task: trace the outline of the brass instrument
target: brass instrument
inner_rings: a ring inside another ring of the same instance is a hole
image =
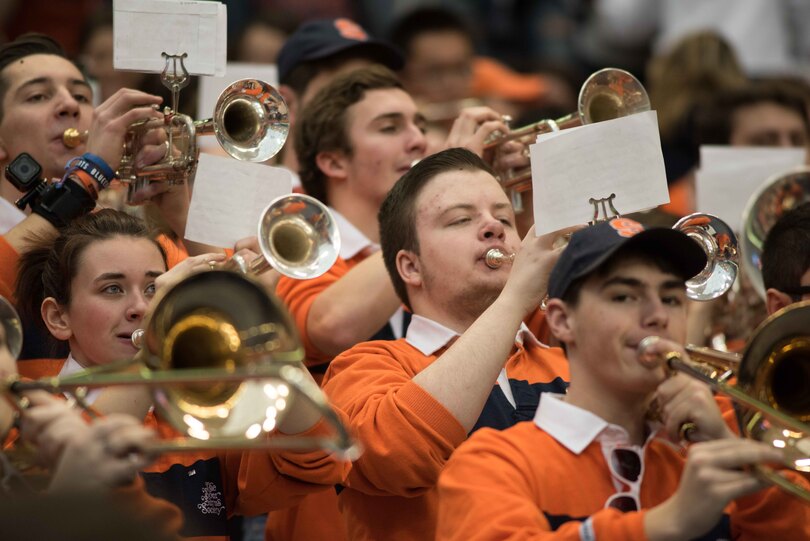
[[[6,346],[13,358],[17,358],[22,350],[23,332],[20,318],[15,309],[6,299],[0,296],[0,325],[3,329]]]
[[[615,68],[605,68],[591,74],[583,84],[579,92],[577,112],[565,116],[555,120],[547,119],[513,130],[508,133],[493,137],[485,145],[485,149],[494,149],[505,142],[532,137],[531,143],[538,134],[554,132],[569,128],[618,118],[650,110],[650,102],[648,94],[642,84],[629,72]],[[511,173],[508,178],[501,178],[504,188],[521,192],[531,190],[531,172],[529,168]]]
[[[151,197],[167,190],[173,185],[184,183],[196,166],[199,152],[196,137],[214,134],[222,148],[231,156],[239,160],[258,162],[265,161],[276,155],[285,143],[289,129],[289,117],[286,103],[276,89],[261,80],[243,79],[234,82],[220,94],[215,106],[213,118],[197,121],[168,107],[164,111],[164,118],[140,121],[131,125],[126,137],[123,154],[117,173],[120,180],[128,185],[128,203],[141,204]],[[166,155],[156,164],[136,168],[135,157],[144,146],[143,139],[152,129],[163,129],[166,133]],[[88,133],[71,128],[63,133],[63,143],[72,149],[86,140]]]
[[[329,209],[315,198],[301,194],[290,194],[275,198],[263,212],[258,225],[258,238],[262,255],[257,257],[253,261],[247,262],[237,254],[228,263],[227,268],[247,273],[257,274],[273,268],[286,276],[296,279],[310,279],[321,275],[331,268],[338,256],[340,248],[340,239],[339,232]]]
[[[761,273],[761,256],[765,240],[771,228],[782,216],[797,206],[810,201],[810,167],[802,166],[772,177],[763,184],[749,199],[742,216],[742,268],[761,298],[765,299],[765,289]]]
[[[281,302],[266,293],[262,286],[247,276],[224,270],[215,270],[194,274],[157,295],[154,310],[147,319],[141,341],[143,348],[133,361],[90,369],[70,376],[28,381],[13,378],[3,383],[0,392],[17,396],[26,390],[43,389],[53,392],[70,391],[81,399],[86,389],[116,385],[146,385],[151,389],[155,406],[165,420],[186,437],[157,442],[149,451],[212,449],[308,449],[323,448],[347,457],[357,456],[358,447],[316,383],[307,376],[302,363],[303,353],[293,322]],[[300,399],[311,403],[333,429],[334,437],[268,436],[290,410],[291,403]],[[137,373],[120,373],[124,369],[143,363]],[[17,327],[4,325],[8,336]]]
[[[707,262],[703,270],[695,276],[686,281],[686,290],[688,298],[698,301],[707,301],[720,297],[732,287],[737,276],[739,259],[737,238],[730,226],[712,214],[694,213],[680,219],[672,228],[682,232],[700,245],[707,257]]]
[[[707,262],[703,270],[695,276],[686,281],[686,294],[691,300],[704,301],[714,299],[724,294],[732,287],[738,273],[738,243],[733,230],[724,222],[715,216],[708,214],[695,213],[684,217],[677,222],[672,228],[685,234],[700,245],[707,257]],[[506,254],[497,248],[492,248],[485,254],[485,263],[491,268],[496,269],[504,264],[513,262],[516,254]],[[564,236],[557,239],[562,243],[567,243],[571,236]]]
[[[729,397],[739,405],[738,420],[742,435],[783,450],[785,466],[800,472],[810,472],[810,394],[806,391],[810,377],[810,300],[788,306],[772,315],[755,331],[742,356],[691,346],[686,347],[691,359],[686,361],[677,351],[666,354],[664,360],[668,368],[685,374],[707,383],[716,391]],[[788,492],[810,502],[810,492],[764,466],[757,466],[756,473]],[[644,351],[653,337],[646,337],[639,346],[640,355],[644,356]],[[738,379],[735,385],[727,383],[734,375]]]

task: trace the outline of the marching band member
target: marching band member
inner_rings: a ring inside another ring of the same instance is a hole
[[[696,380],[680,374],[668,378],[661,362],[642,362],[637,348],[644,337],[658,337],[647,353],[658,355],[675,350],[685,357],[686,299],[684,282],[703,268],[706,256],[696,243],[680,232],[669,229],[646,229],[631,220],[618,218],[576,232],[551,273],[547,316],[551,330],[564,345],[572,373],[567,395],[543,394],[533,421],[499,432],[482,429],[456,451],[439,479],[439,525],[437,539],[648,539],[652,540],[721,539],[807,539],[810,534],[810,507],[774,487],[768,489],[745,467],[780,460],[779,449],[738,437],[727,425],[709,389]],[[679,428],[689,420],[696,426],[686,457],[665,438],[679,440]],[[663,425],[648,421],[647,411],[653,395],[660,407]]]
[[[435,482],[446,460],[471,431],[484,426],[505,428],[523,420],[536,406],[541,391],[564,392],[569,374],[561,350],[543,345],[522,322],[540,303],[545,291],[546,277],[560,251],[551,247],[552,237],[528,235],[522,245],[514,227],[514,215],[509,199],[484,162],[470,150],[454,148],[424,158],[397,181],[380,208],[380,236],[385,264],[398,296],[415,315],[405,337],[392,341],[361,342],[332,360],[323,387],[334,403],[347,413],[365,449],[363,456],[355,462],[338,501],[351,539],[429,539],[434,535],[437,498]],[[495,247],[508,254],[521,249],[514,266],[492,269],[484,262],[487,251]]]
[[[106,209],[73,220],[55,239],[44,239],[32,245],[21,255],[16,296],[22,313],[41,313],[41,320],[53,338],[70,343],[69,359],[31,361],[21,366],[21,373],[28,377],[67,375],[87,367],[104,365],[133,357],[138,351],[131,339],[133,331],[142,326],[144,317],[166,267],[165,254],[141,221],[122,212]],[[182,534],[186,536],[227,536],[227,519],[235,514],[258,514],[290,505],[308,493],[329,488],[344,478],[348,465],[333,458],[326,451],[272,453],[231,451],[222,453],[167,454],[144,475],[148,490],[177,504],[184,511],[185,523]],[[308,436],[324,434],[327,428],[318,411],[308,407],[295,407],[280,422],[278,428],[281,433]],[[127,403],[117,395],[115,405],[138,418],[143,418],[150,403],[143,388]],[[164,435],[175,434],[161,419],[150,415],[146,421]],[[115,409],[102,403],[110,396],[88,397],[100,411],[110,411]],[[203,268],[208,267],[207,255],[188,259]],[[195,270],[193,265],[177,266],[171,273],[186,273]]]

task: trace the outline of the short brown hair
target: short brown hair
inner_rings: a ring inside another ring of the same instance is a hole
[[[304,109],[295,131],[295,148],[300,168],[299,172],[302,185],[306,193],[326,204],[328,200],[325,176],[318,166],[316,161],[319,153],[327,151],[339,151],[351,155],[353,151],[346,132],[346,113],[349,107],[361,101],[369,90],[396,88],[402,89],[402,84],[393,72],[382,66],[372,66],[356,70],[340,76],[319,91]]]
[[[396,265],[396,257],[400,250],[406,250],[419,254],[419,244],[416,229],[416,199],[427,184],[438,175],[450,171],[476,171],[480,170],[493,174],[491,168],[476,154],[465,148],[451,148],[432,155],[420,161],[398,180],[386,197],[381,206],[378,216],[380,228],[380,240],[385,265],[397,294],[405,305],[411,308],[405,284],[398,272]]]
[[[44,34],[32,33],[28,33],[19,37],[13,41],[0,46],[0,121],[2,121],[4,111],[2,107],[5,95],[8,89],[8,83],[3,76],[3,72],[7,66],[20,59],[33,55],[42,54],[55,55],[70,60],[61,45],[52,38]]]

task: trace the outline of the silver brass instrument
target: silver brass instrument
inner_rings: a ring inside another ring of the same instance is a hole
[[[20,318],[15,309],[6,299],[0,296],[0,325],[4,329],[5,343],[7,348],[13,358],[17,359],[22,350],[23,334],[21,322]]]
[[[115,385],[146,385],[151,389],[155,407],[166,420],[185,437],[174,440],[161,440],[148,449],[156,451],[204,449],[309,449],[322,448],[352,457],[359,451],[348,432],[316,383],[307,377],[302,363],[303,353],[294,324],[281,302],[266,293],[262,286],[247,276],[222,269],[194,274],[157,295],[154,310],[146,321],[142,341],[143,348],[133,361],[89,369],[70,376],[24,381],[14,378],[4,383],[0,391],[13,396],[30,389],[43,389],[53,392],[69,391],[81,397],[85,389]],[[315,406],[334,432],[333,437],[269,436],[297,400],[304,400]],[[145,365],[137,372],[121,372],[141,362]]]
[[[718,392],[729,397],[739,405],[738,417],[741,433],[745,437],[766,443],[783,451],[785,466],[800,472],[810,472],[810,394],[808,388],[810,375],[810,300],[788,306],[772,315],[755,331],[742,356],[720,352],[706,348],[686,347],[691,359],[687,361],[677,351],[666,354],[664,360],[669,368],[705,382]],[[757,474],[790,493],[810,502],[810,492],[766,467],[759,465],[756,469]],[[647,337],[638,348],[642,356],[646,343]],[[733,385],[728,382],[735,375],[738,381]]]
[[[285,143],[289,129],[289,117],[286,103],[276,89],[263,81],[252,79],[243,79],[233,83],[221,93],[215,106],[213,118],[194,121],[190,117],[165,107],[163,120],[153,119],[134,123],[128,131],[124,146],[124,151],[117,173],[122,182],[128,184],[128,203],[139,204],[177,184],[183,184],[196,166],[199,152],[197,136],[214,134],[222,148],[231,156],[239,160],[258,162],[265,161],[276,155]],[[135,166],[135,157],[144,145],[143,139],[149,131],[155,129],[163,129],[166,133],[166,155],[158,163],[140,168]],[[87,132],[81,133],[72,128],[64,131],[63,138],[65,145],[72,148],[87,140]]]
[[[762,250],[769,231],[782,216],[797,206],[810,201],[810,167],[803,166],[772,177],[759,188],[749,199],[742,216],[742,268],[748,277],[761,298],[765,299],[765,289],[761,272],[761,260]]]
[[[650,110],[650,99],[643,85],[629,72],[615,68],[605,68],[591,74],[583,84],[579,92],[577,112],[565,116],[555,120],[547,119],[522,127],[492,138],[486,143],[485,148],[492,149],[506,142],[531,137],[533,142],[537,135],[569,128],[618,118]],[[512,173],[509,177],[501,180],[505,188],[521,192],[531,190],[531,173],[530,168]]]
[[[698,301],[707,301],[721,296],[731,288],[737,276],[739,259],[737,238],[733,231],[726,223],[715,216],[708,214],[695,213],[682,218],[672,228],[682,232],[700,245],[707,257],[707,262],[703,270],[695,276],[686,281],[686,294],[690,299]],[[485,261],[490,268],[498,268],[505,263],[514,261],[515,254],[505,254],[496,247],[486,252]],[[562,237],[557,241],[567,243],[569,238]]]
[[[310,279],[321,275],[331,268],[337,259],[340,248],[340,239],[339,232],[329,209],[315,198],[300,194],[290,194],[275,198],[263,212],[258,227],[258,238],[262,255],[249,262],[245,262],[241,257],[234,256],[228,264],[228,268],[237,269],[245,273],[260,273],[272,268],[284,275],[296,279]]]
[[[702,271],[686,282],[686,290],[688,298],[698,301],[708,301],[719,297],[726,293],[732,286],[737,276],[739,259],[737,238],[733,231],[725,222],[710,214],[694,213],[680,219],[672,228],[682,232],[700,245],[707,257],[707,263]]]

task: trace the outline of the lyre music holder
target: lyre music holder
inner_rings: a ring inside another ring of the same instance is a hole
[[[615,207],[613,201],[615,197],[615,193],[611,193],[610,196],[601,198],[589,198],[588,203],[593,206],[593,219],[587,223],[589,225],[594,225],[597,223],[621,217],[621,215]],[[612,215],[608,216],[607,208],[608,206]],[[603,218],[599,218],[600,208]]]

